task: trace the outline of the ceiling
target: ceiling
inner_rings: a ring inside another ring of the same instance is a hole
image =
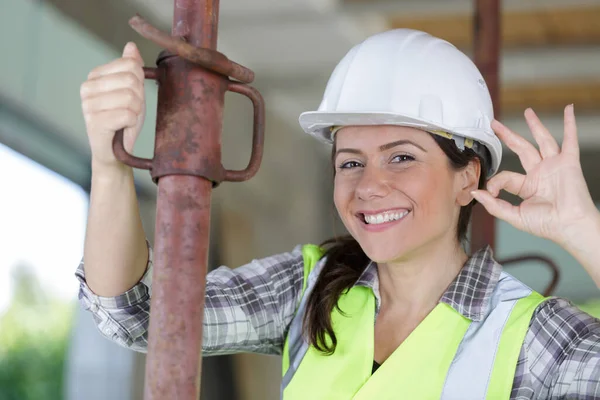
[[[473,0],[222,0],[220,6],[220,23],[218,49],[231,59],[253,69],[257,76],[255,84],[263,93],[269,110],[279,115],[297,130],[297,118],[300,113],[317,107],[329,74],[339,60],[351,46],[371,34],[392,28],[405,27],[425,30],[449,40],[469,54],[472,41]],[[528,136],[522,116],[525,107],[532,107],[545,116],[551,131],[559,137],[562,133],[562,109],[566,104],[574,103],[578,118],[582,145],[592,148],[600,148],[600,138],[596,129],[600,122],[600,0],[504,0],[502,26],[504,46],[501,63],[501,110],[505,123]],[[140,38],[125,25],[127,20],[136,11],[161,29],[168,30],[172,21],[173,1],[157,0],[103,0],[100,5],[78,0],[47,0],[110,44],[118,48],[127,40],[135,39],[141,46],[146,60],[153,60],[158,49],[154,45]],[[110,17],[112,24],[100,23]]]
[[[231,58],[253,69],[258,74],[257,83],[265,93],[269,106],[294,122],[300,112],[316,107],[329,74],[337,62],[351,46],[371,34],[390,28],[404,27],[425,30],[435,35],[449,40],[468,53],[472,42],[473,0],[288,0],[284,1],[268,0],[222,0],[220,13],[219,49]],[[566,104],[575,103],[583,127],[596,127],[600,119],[600,0],[575,0],[513,1],[505,0],[503,6],[502,26],[504,47],[501,68],[501,109],[506,119],[516,127],[524,126],[517,121],[523,110],[530,106],[544,114],[560,114]],[[172,2],[161,0],[129,0],[163,26],[169,27],[172,16]],[[596,142],[595,131],[582,130],[586,141]],[[560,122],[560,118],[551,118],[551,123]]]

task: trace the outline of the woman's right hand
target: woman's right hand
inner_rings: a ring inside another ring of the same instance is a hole
[[[112,142],[115,132],[124,127],[124,147],[128,152],[132,153],[135,142],[142,128],[145,116],[145,105],[143,59],[134,43],[128,43],[124,49],[122,57],[92,70],[89,74],[87,80],[81,85],[80,92],[82,103],[82,108],[92,155],[92,165],[94,169],[107,169],[124,166],[121,162],[117,160],[113,153]]]

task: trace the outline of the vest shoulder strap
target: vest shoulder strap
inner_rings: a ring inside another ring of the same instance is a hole
[[[519,299],[516,303],[504,327],[497,350],[493,368],[489,383],[487,394],[487,399],[509,399],[511,394],[518,360],[533,314],[540,304],[548,299],[537,292],[533,291],[529,296]]]
[[[288,332],[284,341],[282,365],[282,374],[285,383],[286,376],[291,379],[307,347],[302,340],[302,329],[301,318],[305,311],[307,299],[306,293],[309,276],[326,251],[316,245],[310,244],[305,244],[302,248],[304,271],[302,291],[297,305],[296,314],[292,320]],[[289,369],[291,363],[293,368]],[[290,349],[290,339],[292,344]]]
[[[318,262],[323,256],[325,252],[322,248],[316,245],[311,244],[307,244],[302,247],[302,251],[304,264],[304,276],[303,280],[302,297],[306,290],[308,279],[308,277]]]

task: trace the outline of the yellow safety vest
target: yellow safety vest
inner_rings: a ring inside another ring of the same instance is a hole
[[[339,305],[344,314],[334,309],[332,316],[332,325],[337,337],[337,346],[333,355],[325,355],[306,343],[305,339],[292,333],[301,327],[302,314],[295,317],[284,346],[282,398],[286,400],[409,399],[509,399],[518,358],[533,311],[546,299],[508,275],[501,280],[503,293],[497,295],[498,302],[487,318],[476,326],[472,322],[445,303],[439,303],[408,337],[373,374],[375,298],[371,288],[356,286],[340,297]],[[318,246],[308,245],[303,248],[305,274],[304,278],[303,297],[307,297],[311,284],[308,278],[324,252]],[[469,391],[476,383],[482,394],[477,398]],[[486,365],[478,365],[479,355],[488,360],[489,371],[485,371]],[[296,359],[290,369],[290,347]]]

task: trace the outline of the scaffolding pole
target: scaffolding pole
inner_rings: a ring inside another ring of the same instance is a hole
[[[475,0],[474,29],[474,60],[488,86],[494,109],[494,115],[496,119],[500,119],[499,78],[499,62],[501,42],[501,13],[500,6],[501,0]],[[496,222],[494,217],[489,214],[481,204],[476,204],[473,210],[471,229],[471,250],[477,250],[487,245],[495,249],[495,232]]]
[[[145,400],[199,400],[202,357],[203,314],[209,242],[211,191],[222,181],[243,181],[251,178],[258,170],[262,156],[264,133],[264,102],[259,92],[247,85],[255,78],[252,71],[231,61],[224,55],[216,51],[218,27],[219,0],[175,0],[173,25],[171,35],[161,32],[138,15],[129,20],[131,27],[144,37],[167,49],[158,56],[156,68],[145,68],[146,79],[155,79],[159,85],[154,159],[145,159],[129,155],[123,147],[123,129],[116,132],[112,147],[118,159],[130,166],[149,170],[158,187],[154,257],[153,287],[144,395]],[[226,170],[221,163],[221,137],[224,97],[227,90],[249,97],[254,107],[253,144],[249,165],[245,170],[235,171]]]

